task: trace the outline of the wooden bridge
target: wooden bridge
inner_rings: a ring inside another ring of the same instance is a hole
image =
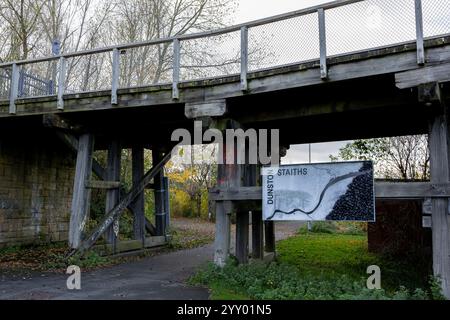
[[[376,189],[377,198],[432,198],[434,274],[441,276],[445,294],[450,298],[450,219],[448,199],[450,195],[450,161],[447,105],[450,98],[450,29],[444,19],[435,35],[427,31],[428,12],[438,1],[405,0],[405,12],[390,13],[390,28],[395,27],[396,17],[412,13],[409,32],[403,42],[388,40],[385,45],[364,47],[359,50],[330,55],[328,51],[338,45],[339,39],[331,38],[327,22],[337,9],[342,20],[353,17],[368,5],[379,5],[382,14],[391,1],[339,1],[219,30],[65,54],[58,56],[0,64],[0,68],[9,72],[9,95],[0,101],[0,151],[14,153],[20,149],[38,148],[51,149],[49,143],[57,145],[56,150],[63,148],[55,136],[77,154],[71,200],[69,242],[73,249],[87,250],[105,233],[112,249],[118,249],[116,220],[127,207],[134,213],[135,241],[130,245],[136,247],[164,243],[166,234],[167,191],[163,167],[170,158],[172,132],[180,127],[193,131],[193,120],[201,120],[204,128],[255,128],[280,129],[280,143],[286,148],[294,144],[429,133],[431,158],[431,181],[418,183],[378,183]],[[257,166],[228,164],[219,166],[219,186],[209,197],[216,202],[216,263],[223,264],[229,253],[230,213],[237,213],[236,257],[244,264],[248,259],[249,211],[252,211],[252,257],[261,259],[264,254],[263,242],[265,237],[267,251],[274,251],[273,221],[263,225],[260,206],[261,191],[258,187]],[[280,57],[267,68],[251,68],[254,51],[251,45],[252,30],[304,18],[317,29],[317,57],[279,65]],[[224,61],[216,60],[214,66],[196,66],[221,70],[220,76],[205,78],[203,73],[188,72],[192,61],[184,55],[183,45],[200,41],[226,42],[228,38],[238,34],[239,45],[218,53],[238,52],[237,73],[223,71]],[[141,83],[135,86],[123,87],[123,67],[130,51],[149,47],[172,52],[164,61],[170,71],[156,83]],[[56,94],[19,96],[19,80],[21,70],[37,71],[52,67],[57,69]],[[73,62],[105,55],[108,62],[99,72],[98,89],[89,91],[73,85],[73,79],[91,71],[82,69],[79,73],[69,74],[69,69],[75,70]],[[93,231],[83,236],[88,215],[91,188],[107,189],[105,217]],[[127,192],[120,189],[120,155],[123,148],[133,149],[133,187]],[[154,225],[145,219],[143,206],[144,188],[154,188],[156,208]],[[105,169],[91,157],[95,148],[108,150],[108,164]],[[144,175],[143,153],[144,148],[152,150],[154,166]],[[0,185],[0,195],[7,194],[8,186]],[[444,4],[446,14],[450,19],[450,8]],[[20,187],[26,190],[32,187],[25,184]],[[92,179],[92,170],[98,178]]]

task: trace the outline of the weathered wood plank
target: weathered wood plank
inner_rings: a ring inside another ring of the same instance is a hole
[[[145,239],[143,243],[141,240],[132,240],[122,241],[118,242],[115,252],[113,246],[110,244],[96,245],[92,247],[92,250],[103,256],[108,255],[139,250],[145,248],[151,248],[166,245],[167,241],[166,237],[149,237]]]
[[[90,189],[86,188],[87,181],[90,181],[92,169],[92,160],[94,145],[94,137],[90,134],[84,134],[80,136],[78,144],[78,150],[76,163],[74,184],[72,201],[69,234],[69,244],[71,248],[77,249],[80,247],[82,234],[88,216],[90,205]]]
[[[107,164],[106,173],[107,179],[111,181],[120,181],[121,165],[121,156],[122,150],[119,141],[113,140],[110,144],[108,150]],[[108,189],[106,193],[105,214],[108,214],[118,204],[120,197],[120,191],[117,187],[113,189]],[[108,242],[113,245],[114,250],[116,247],[119,230],[119,222],[116,218],[113,223],[106,231],[106,237]]]
[[[241,26],[241,62],[240,60],[241,70],[240,78],[241,86],[241,90],[245,92],[246,91],[248,90],[248,82],[247,78],[248,70],[248,57],[249,59],[248,50],[248,28],[247,26],[243,26],[242,28]]]
[[[86,187],[90,189],[103,189],[107,190],[118,189],[121,187],[121,182],[119,181],[110,181],[96,180],[92,180],[87,182]]]
[[[262,259],[264,255],[264,226],[262,216],[262,212],[258,210],[254,210],[252,213],[252,258],[257,259]]]
[[[449,197],[445,198],[436,198],[432,199],[432,224],[433,268],[434,275],[440,278],[443,294],[450,300],[450,216],[448,213],[448,205]],[[450,166],[449,151],[449,127],[448,116],[445,110],[441,110],[443,111],[430,121],[429,139],[430,159],[430,168],[431,182],[435,184],[448,184],[450,177],[449,164]]]
[[[194,119],[202,117],[207,117],[222,116],[226,113],[227,109],[226,105],[226,101],[223,99],[221,100],[210,101],[195,103],[186,103],[185,108],[185,116],[189,119]]]
[[[319,10],[318,8],[319,28],[319,33],[320,55],[320,74],[322,80],[328,79],[327,56],[326,33],[325,15],[325,12],[321,7]]]
[[[276,248],[275,239],[275,226],[274,221],[265,221],[264,224],[264,231],[265,247],[265,251],[269,253],[275,253]]]
[[[412,88],[424,84],[435,82],[441,83],[450,81],[450,63],[444,63],[437,65],[431,66],[427,66],[419,69],[413,70],[408,71],[395,74],[396,86],[400,89]]]
[[[236,257],[239,263],[244,264],[248,263],[249,251],[249,212],[247,211],[237,212],[236,217]]]
[[[145,237],[145,205],[144,192],[141,192],[132,203],[131,205],[133,213],[133,229],[134,237],[137,241],[139,239],[143,241]],[[133,186],[137,186],[139,182],[143,177],[145,172],[144,163],[144,148],[137,146],[132,148],[132,180]]]
[[[155,218],[156,236],[164,236],[166,231],[165,224],[166,219],[165,214],[165,209],[164,205],[165,201],[165,193],[163,185],[164,173],[163,169],[157,173],[154,178],[154,189],[155,211]],[[153,163],[157,163],[162,160],[163,154],[159,149],[155,148],[152,151],[152,159]]]
[[[375,196],[379,199],[411,199],[434,198],[445,198],[450,197],[450,184],[448,183],[411,182],[377,182],[375,185]],[[213,201],[234,201],[257,200],[262,200],[262,187],[241,187],[239,188],[222,189],[216,188],[209,191],[209,199]]]

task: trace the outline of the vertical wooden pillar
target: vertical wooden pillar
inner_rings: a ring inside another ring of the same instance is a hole
[[[240,211],[242,212],[237,212],[236,217],[236,257],[239,263],[243,264],[248,263],[249,249],[249,211]]]
[[[432,235],[433,257],[433,270],[435,276],[439,276],[442,282],[442,288],[445,296],[450,300],[450,218],[448,204],[448,199],[434,198],[432,201]],[[430,165],[431,183],[449,183],[449,124],[447,111],[443,110],[440,114],[436,115],[430,124],[429,136],[430,152]]]
[[[164,169],[160,169],[162,170],[155,176],[154,181],[154,188],[155,210],[155,220],[156,236],[165,236],[165,210],[164,205],[165,201],[164,196],[164,188],[163,184],[164,176]],[[152,152],[152,156],[153,166],[160,162],[163,156],[162,152],[158,148],[153,148]]]
[[[144,191],[142,191],[135,199],[131,204],[134,218],[133,223],[133,227],[134,239],[139,240],[145,241],[145,206]],[[134,188],[140,182],[144,174],[144,148],[136,146],[132,148],[132,183]]]
[[[215,226],[215,231],[214,254],[214,263],[218,266],[222,267],[225,265],[226,261],[229,256],[230,246],[230,216],[229,207],[227,206],[227,202],[221,201],[216,201],[215,206],[216,215]]]
[[[215,264],[222,267],[225,263],[230,253],[230,216],[233,210],[233,203],[230,201],[216,201],[216,223],[215,246],[214,260]],[[226,189],[240,186],[241,170],[240,166],[233,164],[226,164],[225,162],[227,158],[226,156],[227,150],[230,151],[228,145],[224,145],[222,152],[223,152],[223,158],[224,164],[219,164],[218,166],[217,187]]]
[[[73,194],[71,210],[69,237],[69,244],[72,248],[77,249],[81,242],[82,233],[88,216],[90,205],[90,189],[86,188],[87,183],[90,181],[92,172],[92,167],[94,143],[94,138],[92,134],[82,134],[79,139],[75,173]]]
[[[108,150],[107,166],[106,171],[106,176],[109,181],[120,181],[121,161],[121,149],[120,144],[116,139],[110,143]],[[120,201],[120,189],[119,188],[107,190],[106,195],[106,199],[105,212],[107,213],[113,209]],[[113,249],[115,253],[116,244],[119,230],[119,221],[117,220],[106,230],[106,237],[108,242],[113,245]]]
[[[165,220],[165,225],[166,233],[170,226],[170,198],[169,181],[168,177],[164,177],[163,182],[163,187],[165,191],[164,196]]]
[[[267,221],[264,223],[265,229],[264,235],[265,241],[265,251],[269,253],[274,253],[275,251],[275,233],[274,222],[272,221]]]
[[[262,217],[262,212],[258,210],[259,211],[252,211],[252,257],[255,259],[262,259],[264,255],[264,244],[263,246],[264,231]]]

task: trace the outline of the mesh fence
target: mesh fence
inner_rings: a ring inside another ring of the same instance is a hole
[[[424,37],[429,37],[437,35],[450,34],[450,0],[422,0],[423,12]]]
[[[132,87],[149,85],[163,83],[172,83],[173,65],[173,44],[168,42],[163,44],[132,48],[121,51],[120,60],[120,64],[119,87]]]
[[[93,91],[106,90],[111,89],[112,75],[112,52],[108,52],[104,53],[97,53],[79,57],[75,57],[67,59],[67,67],[65,88],[65,93],[69,93]]]
[[[413,40],[416,38],[414,0],[399,0],[395,1],[377,0],[367,0],[342,7],[326,10],[326,25],[327,55],[335,55],[368,49]]]
[[[274,67],[312,59],[316,59],[320,56],[319,49],[319,39],[318,14],[314,13],[255,27],[249,29],[249,71]]]
[[[240,73],[240,32],[231,32],[226,34],[196,39],[181,41],[180,54],[180,80],[184,81],[223,76]]]
[[[11,69],[12,68],[9,67],[5,68],[0,68],[0,99],[8,99],[10,94],[10,89],[11,73]]]

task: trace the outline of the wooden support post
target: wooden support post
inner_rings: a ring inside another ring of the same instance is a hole
[[[134,200],[131,205],[134,217],[133,224],[134,240],[140,240],[145,241],[145,212],[144,191],[142,191]],[[144,175],[144,147],[132,147],[132,179],[133,187],[136,187],[141,180]]]
[[[319,25],[320,51],[320,69],[321,79],[325,80],[328,78],[327,57],[326,35],[325,13],[324,9],[320,8],[319,10],[318,8]]]
[[[179,90],[178,86],[180,79],[180,65],[181,61],[180,52],[180,40],[178,39],[174,39],[173,42],[173,73],[172,94],[172,99],[177,100],[179,99]]]
[[[116,139],[110,143],[108,150],[108,155],[106,173],[108,180],[113,181],[120,181],[121,161],[121,149],[120,144]],[[105,214],[109,213],[120,201],[120,189],[111,189],[106,192],[106,197]],[[120,220],[116,219],[111,226],[107,229],[106,234],[107,241],[115,248],[119,231],[119,221]]]
[[[19,67],[15,62],[12,66],[12,75],[10,85],[10,94],[9,109],[9,113],[12,114],[16,114],[16,99],[18,98],[19,94],[19,80],[20,74]]]
[[[262,217],[262,212],[260,211],[252,211],[252,257],[255,259],[262,259],[264,254],[264,245],[263,243],[264,233]]]
[[[416,30],[416,34],[417,56],[417,61],[419,65],[424,65],[425,63],[425,55],[424,42],[423,21],[422,0],[415,0],[415,12]]]
[[[170,226],[170,198],[169,181],[168,177],[164,177],[163,182],[163,187],[165,191],[164,196],[165,219],[165,223],[166,233]]]
[[[247,77],[248,69],[248,28],[247,26],[243,26],[242,28],[241,26],[241,63],[240,61],[241,67],[241,74],[240,78],[241,84],[241,90],[243,91],[247,91],[248,89],[248,81]]]
[[[225,263],[230,253],[230,216],[233,210],[233,203],[230,201],[216,201],[216,224],[215,247],[214,260],[215,264],[222,267]],[[236,161],[232,164],[219,164],[218,167],[217,184],[219,188],[235,188],[240,186],[241,170],[241,166],[236,165]],[[223,153],[222,158],[225,161],[228,157],[226,156],[227,152],[231,152],[230,148],[225,144],[221,152]],[[236,157],[236,153],[233,149],[234,156]]]
[[[164,177],[164,170],[162,169],[154,178],[154,184],[155,190],[154,188],[155,210],[155,222],[156,232],[157,236],[165,236],[165,214],[164,201],[165,203],[163,181]],[[152,151],[152,159],[154,164],[160,162],[163,156],[161,151],[155,147]]]
[[[117,91],[119,86],[120,63],[120,51],[116,48],[114,48],[112,52],[112,74],[111,95],[111,104],[113,105],[117,105],[118,103]]]
[[[216,217],[215,224],[214,261],[217,266],[222,267],[225,265],[226,261],[229,256],[230,246],[230,211],[229,213],[226,206],[226,202],[222,201],[216,201],[215,204]]]
[[[445,296],[450,300],[450,216],[448,210],[449,198],[432,198],[432,235],[433,257],[433,267],[434,275],[440,277],[442,284],[442,289]],[[430,171],[432,183],[448,183],[450,177],[449,168],[449,124],[447,110],[444,109],[440,114],[436,115],[430,124],[429,136],[430,152]]]
[[[64,111],[64,100],[63,98],[65,90],[66,72],[67,66],[67,62],[65,58],[64,57],[60,57],[59,62],[59,76],[58,81],[57,102],[57,109],[62,111],[63,109]]]
[[[69,244],[71,248],[78,249],[81,243],[82,233],[87,219],[90,206],[90,195],[91,191],[85,185],[90,181],[92,169],[92,161],[94,142],[94,137],[90,134],[82,134],[79,139],[75,173],[73,193],[70,222],[69,237]]]
[[[239,263],[243,264],[248,263],[249,249],[249,211],[243,211],[236,214],[236,257]]]
[[[265,239],[265,251],[269,253],[275,253],[275,233],[274,222],[272,221],[266,221],[264,225],[265,227],[264,237]]]

